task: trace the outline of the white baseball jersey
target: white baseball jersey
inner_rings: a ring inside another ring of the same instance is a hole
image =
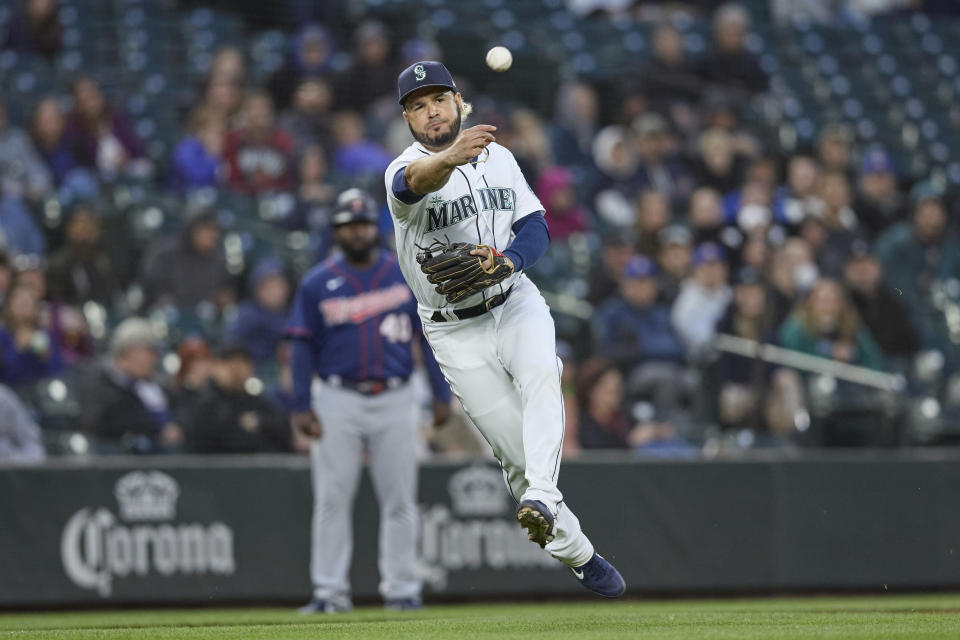
[[[494,142],[487,146],[488,153],[481,153],[479,162],[456,167],[442,188],[426,195],[413,204],[407,204],[394,197],[393,183],[396,173],[415,160],[434,154],[418,142],[414,142],[390,164],[385,173],[385,183],[389,208],[395,223],[397,247],[400,267],[418,302],[422,316],[428,317],[434,311],[450,306],[443,295],[437,293],[421,271],[416,260],[416,254],[435,240],[484,244],[502,251],[513,241],[512,225],[521,218],[545,209],[527,183],[511,151]],[[520,276],[516,272],[501,283],[458,303],[457,308],[469,307],[480,303],[487,297],[508,289]]]
[[[539,500],[556,514],[556,537],[546,548],[555,557],[574,568],[590,560],[595,550],[556,485],[565,426],[560,379],[561,368],[556,353],[554,324],[548,308],[537,287],[523,273],[515,273],[501,283],[456,304],[458,309],[472,306],[513,286],[510,296],[504,303],[476,317],[458,321],[444,297],[436,293],[417,263],[415,254],[435,240],[483,244],[506,250],[515,237],[512,227],[517,221],[544,208],[527,183],[510,151],[494,142],[487,146],[486,161],[456,167],[445,186],[409,205],[397,198],[392,189],[396,173],[415,160],[432,154],[420,144],[415,142],[391,163],[384,174],[389,207],[395,222],[400,269],[417,298],[425,336],[450,387],[493,450],[503,469],[505,482],[513,498]],[[436,322],[429,319],[438,309],[447,322]]]

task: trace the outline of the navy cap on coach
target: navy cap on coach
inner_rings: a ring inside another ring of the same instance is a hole
[[[398,77],[398,86],[399,104],[403,105],[407,96],[411,93],[423,87],[446,87],[456,92],[457,88],[450,73],[442,63],[435,61],[421,61],[413,64],[402,71]]]
[[[331,218],[331,225],[337,226],[359,221],[368,222],[372,224],[378,224],[378,214],[375,202],[366,192],[357,188],[351,188],[341,193],[338,197],[335,211]]]

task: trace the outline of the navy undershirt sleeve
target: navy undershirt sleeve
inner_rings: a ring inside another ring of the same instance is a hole
[[[512,227],[515,237],[512,243],[503,253],[512,259],[516,271],[532,267],[543,255],[547,250],[550,240],[548,227],[544,216],[544,212],[540,211],[526,216],[514,223]]]
[[[410,188],[405,178],[405,167],[402,167],[395,173],[392,184],[393,195],[402,202],[409,205],[413,204],[421,200],[427,194],[416,194]]]
[[[309,340],[301,338],[291,340],[292,345],[291,364],[293,383],[293,410],[298,411],[305,411],[310,409],[310,394],[314,371],[314,362],[312,348]]]

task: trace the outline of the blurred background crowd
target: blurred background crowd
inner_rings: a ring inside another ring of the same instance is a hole
[[[564,369],[568,457],[584,449],[626,449],[649,455],[692,456],[764,447],[949,445],[960,431],[960,247],[956,197],[960,183],[960,69],[952,43],[960,36],[960,5],[937,0],[745,0],[741,3],[608,0],[370,0],[359,2],[209,0],[0,0],[0,383],[0,460],[107,453],[303,451],[286,424],[291,387],[283,324],[298,276],[332,252],[328,214],[340,190],[359,185],[384,203],[383,170],[411,140],[395,100],[397,72],[418,59],[442,59],[475,109],[469,122],[494,124],[545,207],[553,241],[547,255],[529,272],[553,308]],[[890,384],[866,384],[719,348],[716,336],[732,336],[810,355],[889,374]],[[469,429],[425,433],[425,452],[475,452],[477,444]],[[513,50],[514,68],[498,75],[483,66],[483,53],[496,43]],[[392,246],[392,225],[384,206],[381,228],[384,246]]]

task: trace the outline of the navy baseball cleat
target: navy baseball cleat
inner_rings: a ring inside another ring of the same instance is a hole
[[[414,611],[424,609],[421,600],[417,598],[401,598],[389,600],[385,603],[384,607],[386,610],[401,611]]]
[[[298,609],[298,613],[305,615],[320,613],[343,613],[348,612],[351,608],[336,604],[332,602],[318,598],[314,598],[308,603]]]
[[[596,552],[588,562],[578,567],[571,567],[570,569],[586,588],[604,597],[613,598],[621,596],[625,591],[626,586],[623,578],[616,568]]]
[[[546,544],[554,540],[555,534],[555,518],[551,511],[542,502],[535,500],[523,500],[519,505],[516,516],[522,528],[527,529],[529,539],[544,548]]]

